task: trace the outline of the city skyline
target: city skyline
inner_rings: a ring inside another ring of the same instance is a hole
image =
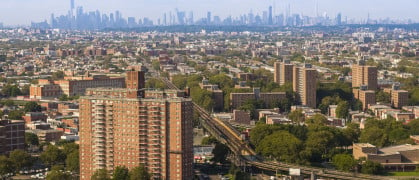
[[[93,0],[76,1],[74,7],[83,6],[85,11],[94,11],[98,10],[108,14],[116,11],[120,11],[124,17],[131,17],[142,18],[147,17],[156,22],[158,19],[162,19],[164,13],[175,13],[175,9],[187,12],[193,11],[195,19],[205,18],[209,10],[213,16],[219,16],[223,19],[231,15],[235,17],[252,12],[256,15],[262,16],[263,11],[267,11],[269,6],[273,6],[273,12],[275,15],[280,14],[285,14],[287,8],[291,14],[298,14],[306,16],[322,16],[326,15],[333,18],[339,13],[343,13],[343,18],[354,19],[360,21],[368,19],[383,19],[387,18],[405,20],[410,19],[414,22],[419,21],[419,15],[414,8],[419,6],[419,2],[412,0],[405,0],[394,7],[394,2],[387,0],[378,1],[378,0],[365,1],[357,0],[353,1],[337,2],[330,0],[297,0],[293,1],[289,0],[284,1],[268,0],[262,2],[254,0],[246,0],[242,1],[234,0],[223,1],[219,0],[198,0],[194,1],[188,0],[166,0],[146,1],[142,0],[138,1],[128,0],[119,1],[115,0],[109,0],[106,4],[102,3],[98,3]],[[2,22],[7,26],[28,25],[32,22],[40,22],[49,19],[51,13],[58,15],[67,14],[70,8],[70,0],[61,1],[45,0],[40,1],[28,0],[21,1],[5,0],[0,12],[0,22]],[[380,6],[376,6],[379,2]]]

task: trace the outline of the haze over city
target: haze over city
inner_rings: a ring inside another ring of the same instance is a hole
[[[176,8],[182,11],[193,11],[197,19],[206,16],[207,11],[211,11],[213,15],[217,15],[223,18],[230,16],[237,16],[250,12],[261,15],[271,4],[273,7],[274,14],[284,13],[289,4],[291,13],[312,16],[318,15],[322,16],[326,14],[331,17],[335,17],[338,13],[342,13],[342,16],[351,19],[364,20],[368,18],[368,13],[371,19],[382,19],[386,18],[407,20],[410,19],[414,22],[419,19],[419,13],[415,10],[419,5],[419,1],[413,0],[403,0],[399,3],[389,0],[371,0],[367,1],[357,0],[346,1],[324,0],[287,0],[283,1],[265,0],[262,1],[258,0],[155,0],[151,1],[141,0],[108,0],[104,3],[96,0],[87,0],[79,1],[75,0],[75,7],[82,6],[85,11],[94,11],[98,10],[105,14],[119,10],[124,17],[134,17],[139,18],[148,17],[155,21],[162,16],[164,12],[175,12]],[[0,21],[7,25],[28,25],[32,22],[39,22],[44,20],[48,20],[51,13],[57,15],[66,14],[70,8],[70,1],[42,0],[4,0],[0,9]]]

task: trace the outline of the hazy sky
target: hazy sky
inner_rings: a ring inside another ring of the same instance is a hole
[[[262,14],[269,6],[274,4],[276,14],[283,13],[289,3],[291,7],[291,13],[296,13],[313,16],[315,15],[316,0],[75,0],[76,6],[83,6],[85,11],[92,11],[99,10],[103,13],[113,12],[119,9],[124,17],[132,16],[137,18],[142,17],[148,17],[155,19],[162,17],[163,12],[175,11],[174,9],[189,11],[194,10],[195,20],[206,15],[206,11],[211,11],[213,15],[217,15],[224,17],[230,15],[235,16],[252,11],[255,14]],[[326,12],[330,17],[335,17],[338,12],[342,13],[343,17],[362,19],[366,19],[369,12],[371,18],[384,18],[388,17],[392,18],[407,19],[411,18],[412,20],[419,21],[419,0],[321,0],[317,0],[319,14]],[[66,14],[70,7],[70,0],[0,0],[0,21],[7,25],[28,25],[32,21],[37,22],[49,19],[51,12],[56,15]]]

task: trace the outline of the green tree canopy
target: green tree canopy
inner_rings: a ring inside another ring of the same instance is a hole
[[[201,142],[202,145],[210,145],[214,144],[218,142],[216,138],[212,136],[207,136],[209,137],[204,137]]]
[[[361,172],[365,174],[372,174],[379,175],[383,173],[384,169],[380,163],[378,163],[371,161],[367,160],[364,164],[362,164],[361,168]]]
[[[107,170],[105,169],[99,169],[95,171],[91,178],[91,180],[111,180],[110,176],[109,175]]]
[[[22,94],[21,91],[17,85],[14,85],[8,84],[3,87],[1,92],[2,94],[3,95],[7,97],[14,97],[18,96]]]
[[[209,78],[209,82],[212,84],[216,84],[217,85],[222,89],[229,88],[233,88],[234,86],[234,82],[230,77],[223,73],[216,75]]]
[[[39,140],[37,135],[33,133],[25,133],[25,143],[28,145],[39,145]]]
[[[79,173],[79,152],[80,151],[76,150],[67,155],[67,157],[65,161],[67,171],[71,171],[75,173]]]
[[[347,154],[336,154],[332,159],[333,164],[338,170],[345,171],[351,171],[357,164],[357,162],[351,155]]]
[[[339,102],[337,107],[336,110],[336,116],[339,118],[347,118],[349,115],[349,111],[350,107],[348,102],[346,101],[343,101]]]
[[[71,180],[73,179],[71,175],[69,173],[65,172],[63,167],[61,165],[59,166],[53,166],[51,169],[51,171],[49,171],[46,177],[47,180]]]
[[[141,166],[133,168],[129,173],[130,179],[131,180],[150,180],[151,178],[151,176],[147,169],[146,167],[145,169],[145,167],[141,165]]]
[[[32,101],[28,102],[24,105],[24,111],[27,112],[40,112],[42,111],[42,107],[36,102]]]
[[[409,129],[409,133],[412,135],[419,135],[419,119],[414,119],[416,120],[413,120],[407,124],[407,125]]]
[[[217,162],[221,163],[225,163],[227,156],[229,152],[229,150],[227,146],[223,144],[219,143],[217,143],[214,148],[212,152],[212,154],[215,156],[212,159],[213,162],[217,163]]]
[[[112,177],[113,180],[128,180],[130,179],[129,175],[129,171],[127,167],[123,166],[117,166],[114,171]]]
[[[43,162],[48,165],[53,165],[62,164],[65,160],[65,154],[56,146],[52,145],[48,145],[46,149],[43,153],[41,153],[40,157]]]
[[[295,123],[299,124],[305,121],[305,117],[301,109],[297,109],[299,110],[292,111],[288,116],[289,119]]]
[[[59,80],[64,78],[64,72],[62,71],[58,71],[53,73],[52,74],[51,78],[54,80]]]
[[[376,94],[376,101],[379,102],[386,103],[390,103],[391,97],[391,95],[390,94],[380,90],[381,91],[377,91]]]
[[[32,166],[33,162],[31,155],[26,152],[22,150],[13,150],[9,155],[10,160],[12,161],[14,166],[16,169],[16,171],[18,171],[24,168]]]
[[[13,161],[8,158],[5,156],[0,156],[0,177],[5,175],[9,173],[12,173],[14,170]]]
[[[299,154],[298,154],[303,148],[303,143],[297,138],[293,135],[286,131],[278,131],[273,134],[266,137],[262,140],[259,146],[257,146],[256,151],[267,157],[272,157],[278,160],[289,163],[295,163],[299,158]]]
[[[23,118],[24,112],[23,112],[19,110],[13,110],[9,112],[8,115],[8,119],[13,120],[23,120]]]

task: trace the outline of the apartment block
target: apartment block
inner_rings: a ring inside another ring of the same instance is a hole
[[[367,110],[370,104],[371,105],[376,104],[376,98],[375,91],[371,90],[366,90],[366,86],[362,86],[361,89],[353,89],[353,91],[355,98],[360,100],[361,101],[363,106],[363,110]]]
[[[0,154],[6,154],[14,150],[19,149],[25,149],[25,122],[22,120],[0,120]]]
[[[289,63],[289,61],[284,61],[286,62],[275,62],[274,65],[274,82],[280,84],[278,85],[283,85],[286,83],[292,83],[293,79],[293,71],[294,65]]]
[[[363,65],[363,61],[361,61],[357,64],[352,65],[352,87],[360,87],[364,85],[367,86],[368,90],[377,90],[378,85],[377,80],[377,68],[373,66],[367,66]]]
[[[286,96],[285,92],[262,93],[261,93],[259,88],[254,88],[252,93],[231,93],[230,96],[230,101],[231,107],[232,109],[236,109],[243,105],[246,101],[251,100],[260,100],[264,102],[265,106],[269,107],[270,106],[274,105],[274,103],[286,98]]]
[[[30,90],[30,98],[37,99],[58,97],[64,94],[69,96],[82,95],[84,94],[87,88],[108,87],[117,88],[121,88],[125,87],[125,77],[110,77],[102,75],[96,75],[91,77],[73,77],[62,80],[55,81],[44,79],[39,80],[38,84],[31,85]]]
[[[409,95],[408,91],[402,90],[393,90],[391,94],[391,105],[396,108],[400,109],[404,106],[408,105]]]
[[[316,98],[317,78],[318,74],[316,70],[312,68],[313,67],[309,64],[305,64],[302,67],[294,66],[293,73],[293,90],[298,93],[300,100],[301,104],[308,107],[315,108],[316,108]]]
[[[185,97],[185,92],[179,91],[143,91],[142,97],[134,96],[130,96],[137,93],[138,89],[98,88],[96,89],[87,89],[86,96],[80,97],[80,179],[85,180],[89,179],[97,169],[106,169],[112,172],[117,166],[125,166],[131,169],[141,165],[145,166],[155,179],[170,179],[180,180],[193,179],[193,105],[191,100]]]

